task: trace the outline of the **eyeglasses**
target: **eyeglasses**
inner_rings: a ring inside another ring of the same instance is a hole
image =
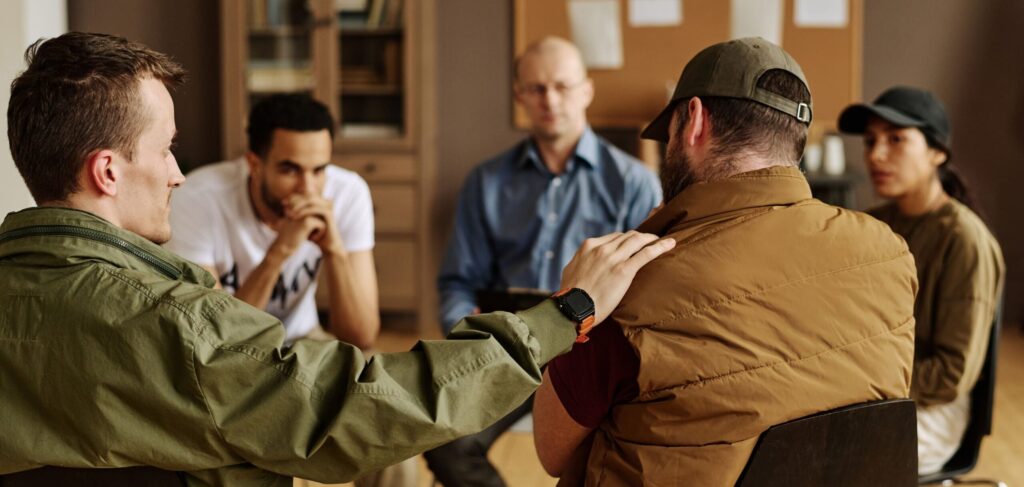
[[[548,83],[528,83],[518,85],[517,90],[521,95],[530,97],[541,98],[546,96],[550,90],[563,97],[584,84],[587,80],[584,80],[573,83],[560,82]]]

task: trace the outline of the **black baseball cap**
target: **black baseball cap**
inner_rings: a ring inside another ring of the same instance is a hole
[[[899,127],[914,127],[919,129],[933,142],[939,145],[948,153],[950,145],[950,125],[945,108],[941,101],[928,91],[912,87],[898,86],[887,90],[877,97],[872,104],[854,104],[843,110],[839,117],[838,124],[840,131],[853,134],[863,134],[870,117],[875,116]]]
[[[809,124],[811,119],[811,105],[793,100],[758,87],[758,80],[769,71],[779,69],[792,73],[807,87],[807,81],[798,63],[780,47],[762,38],[752,37],[733,40],[712,45],[704,49],[691,59],[683,69],[670,102],[642,133],[641,137],[667,142],[669,138],[668,131],[675,107],[681,101],[696,96],[720,97],[745,99],[757,102],[792,116],[802,123]]]

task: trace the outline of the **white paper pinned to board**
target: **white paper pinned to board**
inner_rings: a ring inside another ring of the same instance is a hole
[[[570,0],[568,7],[570,25],[573,41],[580,50],[586,67],[598,69],[620,69],[623,65],[623,51],[620,13],[618,0]]]
[[[676,26],[681,24],[683,20],[682,0],[629,0],[628,4],[629,12],[629,23],[631,27],[666,26]]]
[[[783,7],[782,0],[731,0],[731,38],[760,37],[778,45],[782,46],[783,14]]]
[[[794,13],[794,23],[797,27],[824,28],[845,28],[848,24],[848,0],[795,0]]]

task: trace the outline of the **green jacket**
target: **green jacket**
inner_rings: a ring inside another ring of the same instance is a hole
[[[89,468],[146,465],[187,473],[192,485],[291,485],[291,475],[326,482],[345,482],[487,426],[520,404],[540,385],[542,364],[570,348],[577,333],[550,301],[519,314],[497,313],[465,318],[445,341],[422,341],[409,352],[378,355],[366,362],[359,349],[344,343],[303,340],[283,348],[284,329],[278,320],[214,288],[210,274],[154,244],[84,211],[36,207],[7,215],[0,232],[0,475],[46,465]]]

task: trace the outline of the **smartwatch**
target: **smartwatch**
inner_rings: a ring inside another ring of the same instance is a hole
[[[585,343],[590,339],[587,335],[591,329],[595,326],[595,306],[593,301],[585,291],[577,288],[570,288],[559,291],[552,296],[556,305],[563,315],[576,323],[577,333],[576,343]]]

